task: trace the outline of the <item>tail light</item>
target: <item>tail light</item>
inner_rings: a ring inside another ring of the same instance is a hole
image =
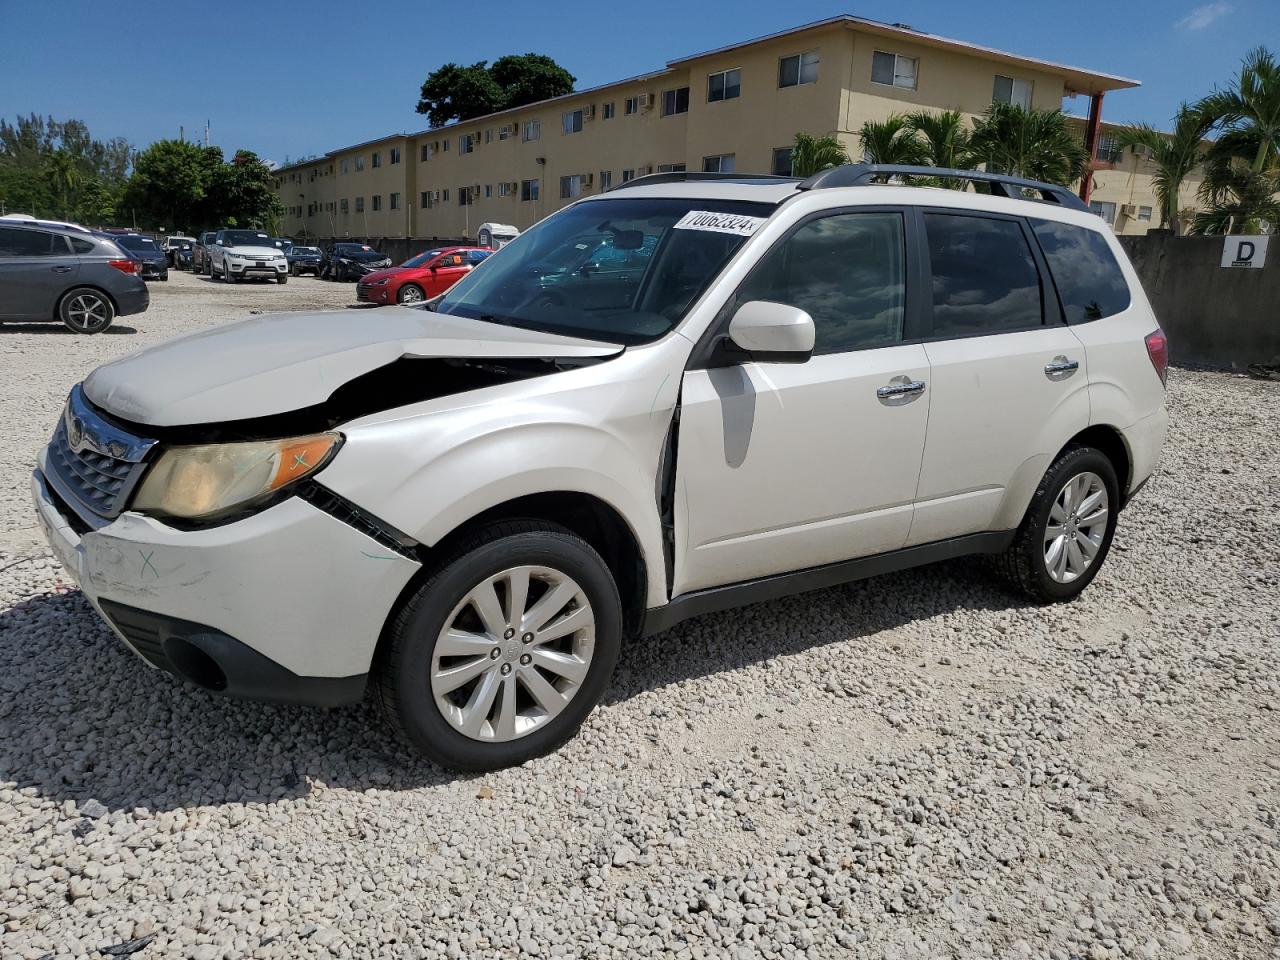
[[[1145,343],[1151,362],[1161,381],[1162,385],[1166,384],[1168,361],[1168,344],[1167,337],[1161,329],[1156,330],[1146,336]]]
[[[108,265],[126,274],[137,274],[139,265],[137,261],[129,259],[108,260]]]

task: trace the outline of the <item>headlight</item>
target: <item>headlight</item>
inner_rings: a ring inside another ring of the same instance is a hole
[[[208,518],[265,497],[315,472],[325,465],[340,446],[342,438],[338,433],[324,433],[280,440],[177,446],[166,449],[147,474],[130,508],[140,512],[183,518]]]
[[[388,283],[389,278],[383,278],[373,281],[372,281],[370,285],[384,285]]]

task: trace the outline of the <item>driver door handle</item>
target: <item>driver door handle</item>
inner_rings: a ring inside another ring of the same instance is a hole
[[[890,384],[877,388],[876,395],[881,402],[888,405],[905,402],[918,396],[924,392],[927,384],[923,381],[914,381],[904,376],[893,378]]]
[[[72,266],[62,265],[51,267],[53,273],[67,273],[72,271]]]

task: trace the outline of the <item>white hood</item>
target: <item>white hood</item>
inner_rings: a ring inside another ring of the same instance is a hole
[[[132,422],[156,426],[176,426],[239,420],[289,412],[322,403],[342,384],[401,358],[481,358],[498,359],[600,357],[620,353],[622,346],[548,334],[412,308],[386,307],[373,311],[349,311],[266,315],[171,340],[98,367],[82,384],[89,400],[113,415]]]

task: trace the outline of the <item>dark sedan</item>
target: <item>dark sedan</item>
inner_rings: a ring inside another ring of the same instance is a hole
[[[117,244],[135,254],[142,263],[142,279],[149,279],[168,280],[168,259],[165,250],[151,237],[138,234],[119,234],[112,237]]]
[[[291,275],[298,276],[309,273],[319,277],[324,253],[317,247],[309,247],[293,245],[289,250],[286,255]]]
[[[114,239],[73,230],[6,223],[0,225],[0,321],[61,321],[74,332],[92,334],[108,329],[115,317],[143,312],[149,306],[149,293],[138,273],[140,261],[126,254]]]
[[[331,250],[324,256],[321,262],[319,275],[321,279],[343,281],[356,281],[368,273],[393,265],[390,258],[367,244],[344,242],[335,244]]]

